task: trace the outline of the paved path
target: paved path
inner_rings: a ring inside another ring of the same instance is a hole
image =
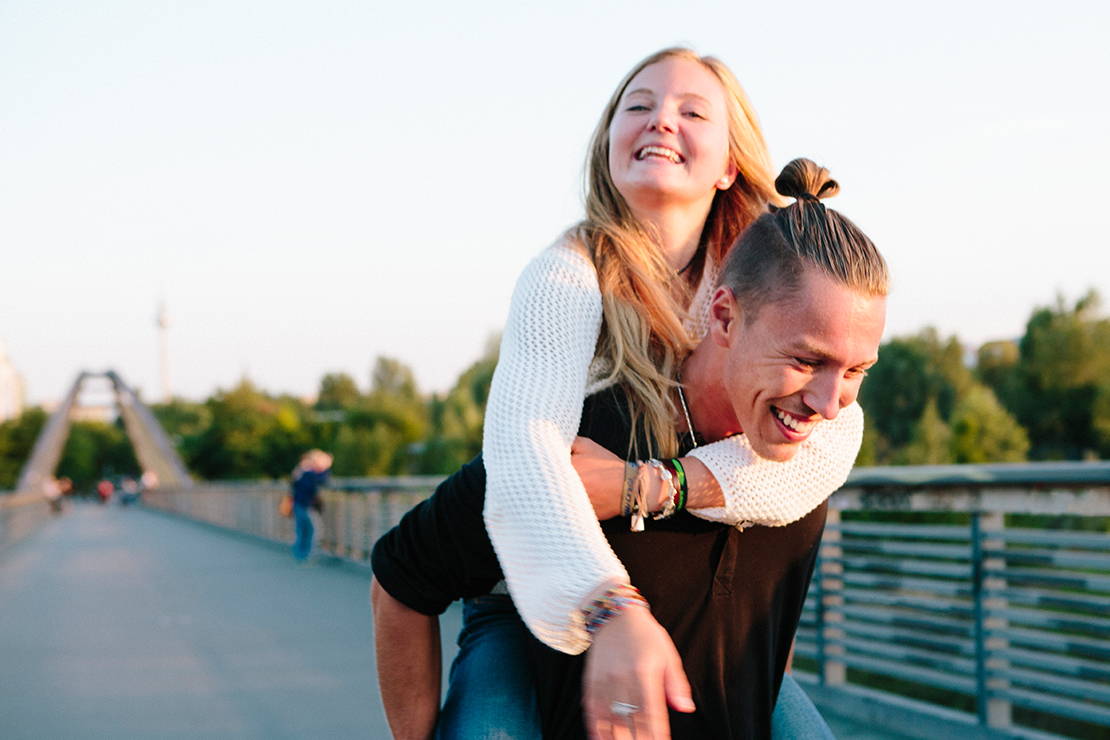
[[[288,552],[144,510],[86,505],[70,510],[0,556],[0,738],[7,740],[130,740],[232,740],[341,740],[390,737],[376,691],[368,574],[348,567],[295,568]],[[833,724],[839,740],[884,740],[890,738],[850,724]],[[445,635],[458,634],[458,609],[444,619]],[[449,663],[453,637],[445,638]]]
[[[130,738],[223,739],[388,738],[388,732],[376,690],[368,575],[337,567],[297,570],[287,553],[146,510],[79,506],[6,552],[0,562],[0,739]]]

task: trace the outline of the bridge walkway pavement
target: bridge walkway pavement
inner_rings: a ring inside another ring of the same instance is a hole
[[[78,505],[0,555],[0,738],[7,740],[128,740],[250,740],[386,738],[390,737],[377,693],[367,570],[354,566],[296,569],[287,550],[141,509]],[[831,723],[839,740],[899,740],[894,736],[836,720]],[[443,620],[445,665],[449,664],[459,624],[459,609],[451,609]]]

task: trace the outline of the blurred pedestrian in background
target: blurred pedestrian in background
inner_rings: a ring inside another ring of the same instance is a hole
[[[333,459],[331,455],[318,449],[313,449],[305,454],[293,472],[293,514],[295,522],[296,539],[293,548],[293,554],[297,563],[308,563],[314,548],[316,531],[323,527],[320,515],[322,504],[318,494],[320,488],[327,485],[330,469]]]
[[[97,491],[99,498],[100,504],[107,504],[115,490],[114,484],[109,479],[102,479],[97,486]]]
[[[141,493],[139,484],[133,477],[127,476],[122,479],[120,487],[119,499],[121,506],[129,506],[137,501]]]
[[[49,477],[42,483],[43,494],[49,505],[52,513],[57,514],[61,513],[62,509],[62,499],[63,493],[61,485],[59,481],[53,477]]]

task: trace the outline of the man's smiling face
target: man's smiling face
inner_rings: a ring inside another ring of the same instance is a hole
[[[755,452],[766,460],[788,461],[821,420],[835,418],[841,409],[854,402],[867,369],[876,361],[885,322],[885,296],[868,296],[842,285],[814,269],[807,270],[795,295],[763,306],[752,322],[746,322],[728,289],[719,289],[713,305],[714,319],[731,310],[733,316],[718,341],[728,342],[722,381],[738,428],[747,435]]]

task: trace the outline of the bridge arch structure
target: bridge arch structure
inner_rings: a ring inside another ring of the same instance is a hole
[[[87,381],[100,376],[109,380],[127,434],[132,444],[138,461],[144,472],[150,471],[156,475],[159,485],[178,489],[192,487],[193,482],[186,468],[164,430],[151,411],[115,371],[110,370],[103,373],[81,372],[63,401],[47,420],[20,475],[15,489],[17,493],[41,492],[47,480],[53,477],[59,463],[71,427],[76,401]]]

